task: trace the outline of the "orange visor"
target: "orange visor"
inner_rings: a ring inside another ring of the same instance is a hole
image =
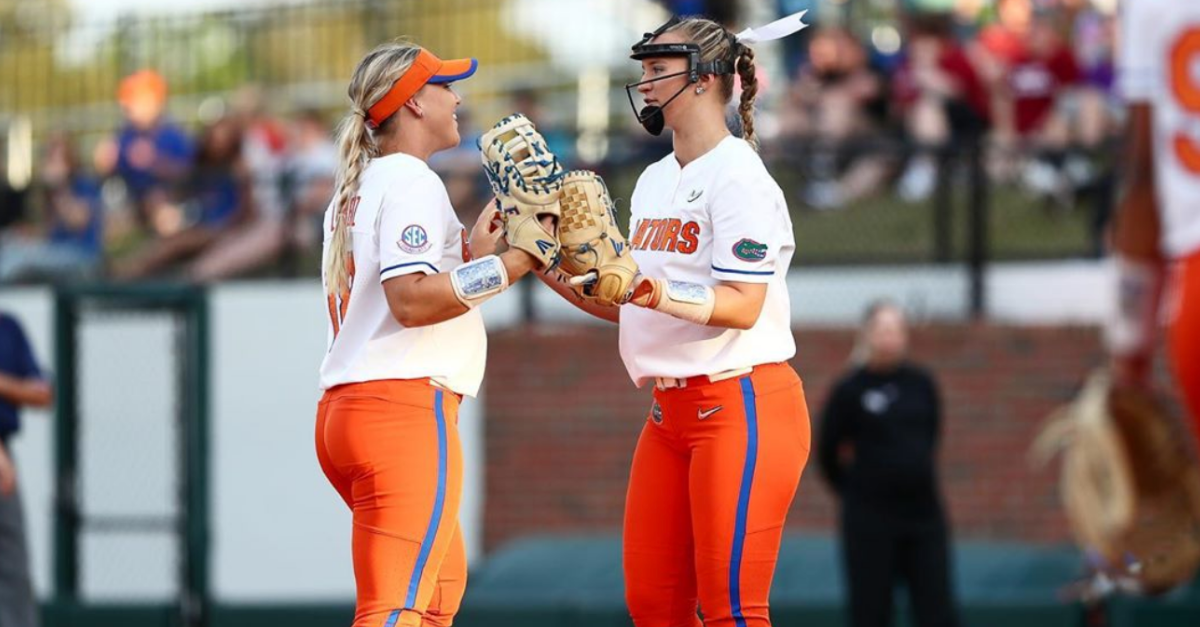
[[[368,109],[368,126],[375,129],[397,111],[427,83],[441,84],[453,82],[468,78],[476,71],[478,64],[477,60],[472,58],[444,61],[422,48],[410,67],[394,84],[387,94]]]

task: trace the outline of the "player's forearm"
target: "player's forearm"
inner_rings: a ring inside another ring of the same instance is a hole
[[[503,263],[509,278],[510,285],[538,267],[538,262],[529,254],[517,249],[510,248],[499,255],[498,256]]]
[[[0,397],[11,403],[22,406],[45,407],[49,406],[53,400],[53,394],[51,386],[47,383],[39,379],[25,379],[13,377],[9,375],[0,374]]]
[[[538,272],[537,275],[540,280],[567,301],[582,311],[595,317],[614,323],[619,323],[619,308],[614,306],[606,306],[591,302],[581,297],[571,289],[561,275],[556,272]]]
[[[698,325],[745,330],[755,326],[765,301],[767,284],[727,283],[710,286],[697,283],[649,278],[644,278],[635,288],[630,302],[635,305],[655,310]]]
[[[459,316],[507,288],[535,267],[537,262],[530,255],[518,250],[509,250],[497,256],[489,256],[460,266],[454,270],[431,275],[408,275],[391,279],[383,284],[391,313],[401,325],[411,328],[437,324]]]
[[[1160,219],[1155,185],[1152,120],[1148,106],[1141,104],[1130,107],[1128,142],[1126,147],[1127,163],[1123,178],[1126,185],[1114,220],[1113,245],[1116,251],[1126,257],[1140,261],[1160,262],[1162,256],[1160,250]]]
[[[1151,185],[1139,184],[1135,181],[1127,189],[1120,203],[1114,224],[1112,245],[1117,253],[1133,259],[1158,263],[1162,260],[1159,243],[1160,239],[1160,228],[1154,190]]]
[[[396,297],[388,296],[389,306],[395,320],[405,327],[412,328],[431,325],[446,321],[466,313],[469,309],[456,296],[448,273],[440,273],[420,277],[406,284],[402,290],[397,290]]]
[[[760,294],[746,293],[738,289],[725,285],[718,285],[713,287],[715,294],[715,301],[712,316],[706,325],[711,326],[744,330],[752,328],[757,322],[761,314],[765,299],[765,290]]]

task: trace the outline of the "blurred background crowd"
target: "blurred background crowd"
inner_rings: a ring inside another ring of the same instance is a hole
[[[508,16],[503,3],[450,0],[415,17],[405,3],[345,0],[153,17],[79,15],[67,1],[0,3],[0,77],[15,88],[0,98],[0,283],[167,278],[203,282],[242,277],[314,276],[319,270],[320,220],[333,188],[337,157],[331,131],[345,111],[344,80],[357,53],[374,41],[407,34],[447,54],[479,56],[484,81],[464,87],[461,148],[438,156],[437,164],[466,223],[489,196],[473,142],[493,118],[517,110],[533,118],[569,166],[597,169],[622,198],[643,166],[669,151],[669,138],[652,139],[634,124],[621,86],[636,79],[637,64],[624,59],[629,45],[667,11],[707,14],[737,29],[807,7],[813,27],[760,54],[759,128],[765,157],[788,194],[797,227],[799,264],[953,260],[968,253],[960,224],[987,223],[988,258],[1068,258],[1098,255],[1112,199],[1122,109],[1113,91],[1115,0],[819,0],[617,2],[609,21],[583,42],[570,31],[545,42],[522,36],[520,23],[483,40],[476,35],[490,19],[503,24],[535,10],[551,21],[562,10],[537,0],[521,0]],[[973,200],[963,206],[953,198],[965,188]],[[986,209],[982,222],[966,216]]]

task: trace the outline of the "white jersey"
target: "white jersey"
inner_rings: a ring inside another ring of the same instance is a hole
[[[1172,257],[1183,257],[1200,250],[1200,3],[1193,0],[1125,0],[1122,18],[1121,50],[1118,68],[1120,90],[1129,103],[1147,103],[1153,106],[1154,148],[1159,206],[1162,220],[1163,246]]]
[[[416,272],[431,274],[450,271],[469,257],[465,230],[455,214],[442,181],[422,160],[399,153],[372,160],[361,177],[358,196],[351,212],[353,244],[352,287],[347,297],[328,297],[329,321],[329,347],[319,373],[322,390],[346,383],[375,380],[429,378],[460,394],[475,396],[482,381],[486,355],[486,335],[480,311],[476,308],[452,319],[429,326],[406,328],[396,321],[389,308],[382,285],[388,279]],[[332,203],[325,216],[325,251],[327,255],[334,209]]]
[[[673,153],[647,168],[639,178],[631,200],[630,242],[633,256],[646,276],[712,285],[722,282],[767,283],[766,300],[758,321],[749,331],[698,325],[652,310],[626,304],[620,311],[620,352],[631,377],[639,387],[657,376],[683,378],[784,361],[795,355],[786,275],[794,250],[793,229],[783,194],[756,153],[744,140],[730,136],[682,169]]]

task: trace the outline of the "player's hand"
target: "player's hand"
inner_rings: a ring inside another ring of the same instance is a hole
[[[532,252],[509,245],[509,249],[504,251],[504,255],[516,263],[522,274],[532,271],[539,271],[539,273],[554,276],[550,273],[557,273],[556,269],[542,265],[540,258],[534,256]],[[546,231],[553,233],[558,223],[554,216],[541,216],[541,226],[546,227]],[[512,277],[512,268],[509,267],[509,281],[515,281]]]
[[[640,274],[634,279],[632,292],[628,302],[636,306],[653,309],[657,306],[661,299],[662,293],[662,284],[659,282]]]
[[[491,254],[496,254],[503,240],[503,222],[495,201],[491,200],[485,205],[470,233],[468,246],[472,259],[478,259]]]
[[[16,484],[16,474],[15,467],[3,446],[0,444],[0,496],[10,496],[15,492]]]
[[[529,270],[534,271],[539,271],[546,273],[554,269],[553,266],[549,267],[544,267],[540,259],[531,253],[517,248],[510,247],[509,250],[519,250],[525,254],[521,258],[533,263],[529,266]],[[552,233],[556,232],[557,221],[555,217],[546,215],[540,218],[540,223],[548,232]]]

